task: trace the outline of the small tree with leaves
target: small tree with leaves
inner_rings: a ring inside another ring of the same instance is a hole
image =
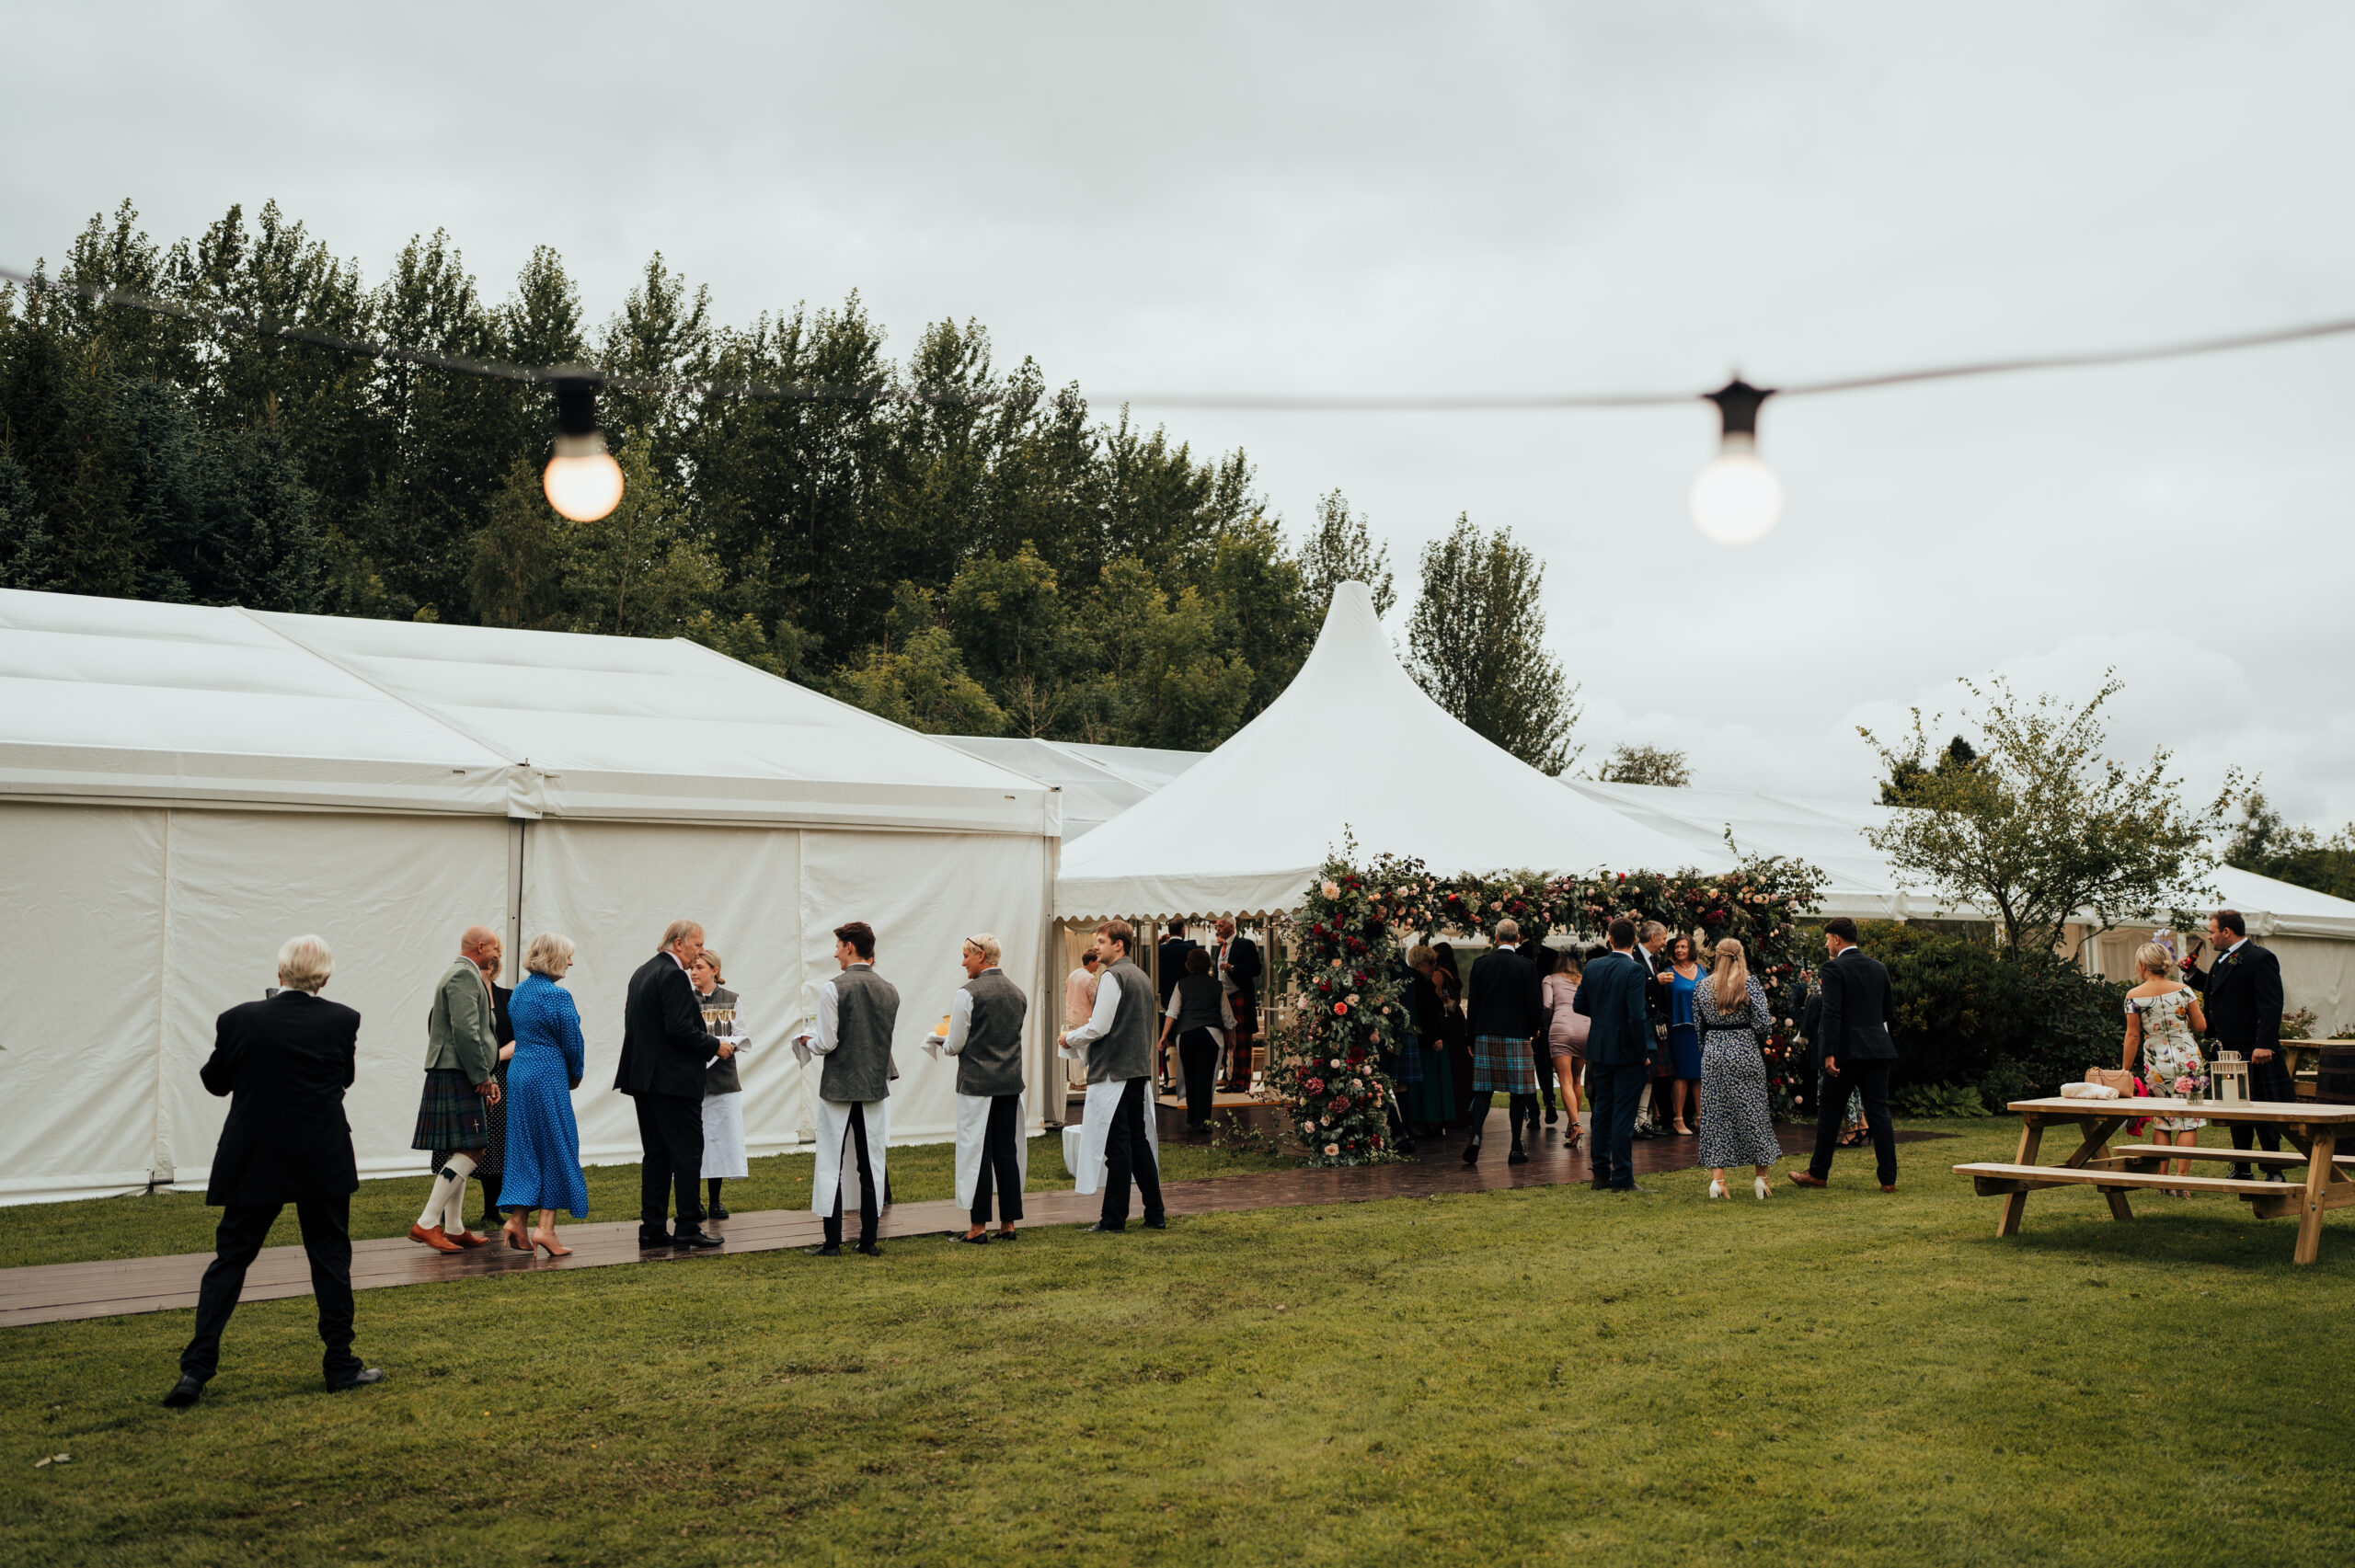
[[[1691,787],[1692,776],[1687,755],[1682,750],[1642,745],[1621,743],[1598,768],[1596,775],[1599,782],[1643,784],[1677,788]]]
[[[1509,528],[1488,537],[1463,514],[1447,536],[1426,546],[1421,555],[1421,587],[1407,629],[1413,677],[1440,705],[1477,733],[1543,772],[1558,776],[1580,753],[1570,739],[1581,711],[1558,663],[1545,650],[1542,589],[1544,570],[1533,553],[1514,544]]]
[[[1369,586],[1377,617],[1386,616],[1396,602],[1394,578],[1387,565],[1387,545],[1374,546],[1364,516],[1352,514],[1345,498],[1338,488],[1318,499],[1315,523],[1301,545],[1298,556],[1304,598],[1312,613],[1320,616],[1329,607],[1335,589],[1343,581],[1359,580]]]
[[[2000,677],[1982,685],[1962,681],[1978,711],[1965,714],[1982,738],[1969,764],[1907,773],[1930,752],[1924,719],[1915,709],[1910,734],[1892,746],[1859,727],[1893,777],[1908,779],[1908,806],[1866,836],[1902,878],[1916,878],[1950,904],[1978,903],[1996,917],[2004,944],[2014,956],[2058,949],[2067,923],[2085,915],[2096,932],[2131,918],[2213,899],[2205,879],[2215,862],[2204,847],[2239,788],[2235,774],[2204,813],[2185,806],[2164,748],[2132,768],[2108,757],[2102,707],[2122,686],[2112,671],[2091,699],[2077,706],[2051,695],[2019,697]]]

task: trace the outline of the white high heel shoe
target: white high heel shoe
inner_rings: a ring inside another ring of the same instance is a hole
[[[1714,1179],[1710,1183],[1707,1195],[1710,1199],[1721,1199],[1728,1197],[1728,1192],[1722,1181]]]
[[[1772,1189],[1764,1176],[1758,1176],[1753,1178],[1754,1196],[1763,1202],[1770,1197]]]

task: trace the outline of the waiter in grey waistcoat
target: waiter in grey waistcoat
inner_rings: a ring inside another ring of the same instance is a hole
[[[897,989],[874,972],[875,933],[867,922],[853,921],[834,930],[839,974],[820,987],[815,1024],[797,1043],[823,1060],[816,1113],[817,1133],[811,1209],[824,1221],[824,1243],[808,1251],[814,1256],[840,1256],[843,1219],[847,1204],[856,1203],[861,1227],[856,1251],[868,1257],[880,1256],[876,1238],[885,1179],[890,1046],[899,1003]]]
[[[994,1191],[999,1218],[998,1241],[1017,1240],[1027,1173],[1027,1101],[1021,1047],[1028,998],[1001,970],[1002,944],[986,932],[966,939],[959,960],[970,979],[953,997],[948,1033],[939,1048],[958,1063],[955,1179],[958,1204],[969,1210],[971,1223],[963,1242],[985,1244]]]
[[[1166,1219],[1157,1171],[1157,1131],[1148,1098],[1157,999],[1154,983],[1130,957],[1134,931],[1126,921],[1115,919],[1097,928],[1095,948],[1103,963],[1090,1020],[1062,1036],[1061,1054],[1074,1059],[1085,1050],[1087,1084],[1074,1189],[1083,1194],[1094,1191],[1100,1176],[1105,1187],[1099,1219],[1090,1230],[1117,1233],[1125,1230],[1132,1181],[1141,1192],[1146,1228],[1165,1229]]]

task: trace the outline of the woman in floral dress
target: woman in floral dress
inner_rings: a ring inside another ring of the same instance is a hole
[[[2154,943],[2141,946],[2135,959],[2141,981],[2127,993],[2122,1067],[2142,1079],[2154,1097],[2172,1097],[2206,1078],[2206,1067],[2193,1031],[2205,1031],[2206,1024],[2198,994],[2177,980],[2166,949]],[[2205,1120],[2190,1117],[2157,1117],[2151,1123],[2158,1142],[2192,1147]],[[2189,1175],[2190,1161],[2172,1161],[2174,1175]]]

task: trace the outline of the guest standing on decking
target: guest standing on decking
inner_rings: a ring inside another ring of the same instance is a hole
[[[1558,1084],[1567,1122],[1564,1147],[1576,1149],[1581,1139],[1578,1119],[1580,1105],[1585,1047],[1590,1022],[1574,1009],[1575,999],[1583,970],[1581,960],[1575,950],[1562,950],[1552,954],[1552,971],[1545,977],[1541,990],[1547,1011],[1547,1031],[1545,1042],[1554,1077]]]
[[[1821,971],[1821,1002],[1816,1049],[1821,1070],[1815,1145],[1809,1169],[1789,1177],[1796,1185],[1825,1187],[1840,1138],[1844,1112],[1851,1089],[1861,1097],[1883,1192],[1895,1192],[1897,1177],[1894,1132],[1888,1102],[1890,1078],[1897,1054],[1887,1025],[1893,1018],[1893,1001],[1885,967],[1858,949],[1855,922],[1844,916],[1824,922],[1827,960]]]
[[[690,967],[690,978],[698,997],[707,1031],[730,1042],[735,1052],[708,1063],[704,1076],[702,1173],[706,1186],[707,1218],[724,1220],[729,1216],[721,1200],[725,1179],[743,1179],[749,1174],[739,1055],[746,1047],[748,1030],[739,1006],[740,995],[725,987],[720,956],[706,946]]]
[[[1220,1054],[1236,1024],[1231,1000],[1212,972],[1212,956],[1198,947],[1188,951],[1184,962],[1186,970],[1170,995],[1159,1045],[1164,1051],[1175,1036],[1186,1095],[1188,1129],[1196,1133],[1210,1126]]]
[[[1264,968],[1258,944],[1238,933],[1232,917],[1221,917],[1213,926],[1217,940],[1214,971],[1234,1017],[1226,1051],[1224,1081],[1229,1093],[1249,1093],[1253,1078],[1255,1044],[1258,1019],[1258,983]]]
[[[970,1224],[963,1242],[984,1245],[994,1196],[1001,1241],[1015,1241],[1024,1213],[1023,1197],[1027,1178],[1026,1085],[1022,1057],[1022,1034],[1028,1008],[1027,996],[1001,969],[1002,945],[994,934],[983,932],[965,940],[959,956],[969,982],[955,994],[942,1053],[957,1060],[956,1185],[959,1203],[969,1210]]]
[[[286,942],[278,954],[279,994],[228,1009],[216,1021],[216,1047],[199,1073],[207,1093],[232,1099],[209,1175],[205,1202],[224,1210],[216,1232],[216,1256],[202,1276],[192,1338],[180,1358],[180,1377],[162,1402],[176,1409],[193,1405],[217,1370],[221,1337],[240,1297],[246,1275],[285,1203],[294,1203],[316,1303],[326,1385],[332,1392],[378,1381],[384,1375],[351,1354],[354,1313],[350,1271],[349,1207],[359,1178],[342,1097],[354,1080],[359,1013],[318,996],[333,971],[333,955],[323,939],[308,934]]]
[[[1435,965],[1432,979],[1442,1003],[1442,1037],[1447,1057],[1453,1096],[1449,1116],[1450,1126],[1469,1125],[1476,1097],[1472,1088],[1474,1072],[1470,1036],[1464,1013],[1465,979],[1450,942],[1434,944]]]
[[[1607,934],[1612,952],[1587,963],[1573,1006],[1591,1022],[1587,1050],[1591,1127],[1590,1154],[1592,1185],[1597,1191],[1644,1192],[1633,1182],[1632,1151],[1634,1122],[1649,1077],[1651,1059],[1662,1043],[1653,1033],[1649,993],[1657,989],[1647,967],[1636,957],[1636,927],[1622,917],[1610,922]]]
[[[1657,1044],[1651,1060],[1648,1112],[1641,1113],[1634,1136],[1638,1139],[1669,1136],[1675,1060],[1668,1044],[1671,1015],[1671,986],[1673,980],[1665,959],[1668,929],[1660,921],[1649,921],[1641,923],[1634,956],[1646,969],[1652,983],[1645,995]]]
[[[2294,1102],[2296,1086],[2281,1059],[2279,1034],[2285,1000],[2278,957],[2267,948],[2248,942],[2243,915],[2227,908],[2216,911],[2208,923],[2208,938],[2217,956],[2205,975],[2188,958],[2182,961],[2185,981],[2204,997],[2205,1011],[2220,1050],[2235,1050],[2247,1063],[2251,1100],[2265,1102]],[[2230,1128],[2233,1147],[2243,1151],[2251,1148],[2253,1129],[2248,1124],[2234,1122]],[[2256,1139],[2268,1153],[2280,1151],[2280,1132],[2269,1125],[2254,1130]],[[2236,1164],[2230,1173],[2234,1179],[2249,1179],[2250,1168]]]
[[[704,930],[695,921],[678,919],[666,927],[657,952],[632,974],[626,993],[623,1041],[614,1087],[633,1098],[642,1146],[640,1248],[710,1249],[723,1243],[703,1230],[699,1188],[703,1144],[702,1105],[706,1063],[732,1055],[733,1046],[707,1033],[689,972],[704,944]],[[667,1211],[675,1191],[676,1228],[666,1233]]]
[[[1687,1137],[1694,1130],[1687,1122],[1687,1110],[1702,1075],[1702,1043],[1695,1017],[1695,996],[1703,978],[1691,936],[1679,933],[1669,942],[1667,973],[1670,1005],[1668,1053],[1672,1059],[1673,1076],[1669,1082],[1673,1134]]]
[[[1065,1033],[1058,1046],[1065,1054],[1085,1050],[1088,1082],[1074,1189],[1085,1195],[1099,1176],[1104,1185],[1100,1216],[1091,1231],[1117,1233],[1125,1230],[1132,1184],[1140,1190],[1146,1229],[1166,1228],[1146,1089],[1152,1073],[1153,1017],[1156,1008],[1152,982],[1128,955],[1134,932],[1126,921],[1113,920],[1097,928],[1096,947],[1103,965],[1089,1021]]]
[[[861,1223],[856,1251],[868,1257],[880,1256],[877,1240],[880,1207],[887,1194],[890,1082],[894,1073],[891,1048],[900,998],[895,987],[875,972],[876,933],[866,921],[851,921],[834,929],[839,974],[820,987],[816,1020],[804,1041],[809,1051],[825,1059],[816,1100],[818,1144],[813,1163],[812,1210],[822,1218],[823,1240],[809,1255],[839,1256],[844,1219],[849,1203],[856,1201]]]
[[[485,1104],[500,1095],[496,1075],[500,1053],[488,973],[497,971],[502,954],[502,942],[492,930],[477,924],[462,933],[460,953],[437,987],[430,1012],[424,1082],[411,1147],[429,1151],[454,1150],[432,1178],[427,1203],[409,1230],[409,1238],[442,1253],[481,1247],[488,1238],[467,1229],[465,1208],[466,1182],[486,1151]]]
[[[564,936],[543,933],[534,937],[526,953],[524,979],[512,994],[509,1007],[516,1026],[516,1050],[509,1070],[507,1161],[499,1202],[511,1212],[503,1227],[508,1246],[519,1252],[545,1248],[552,1258],[570,1254],[557,1239],[557,1209],[565,1208],[577,1219],[588,1216],[588,1199],[571,1095],[585,1076],[585,1046],[576,1004],[562,984],[574,960],[574,944]],[[526,1213],[536,1207],[541,1223],[526,1236],[523,1228]]]
[[[1086,1024],[1092,1013],[1098,980],[1100,961],[1091,939],[1090,944],[1081,956],[1080,963],[1065,977],[1063,1027],[1067,1030]],[[1074,1062],[1065,1073],[1068,1084],[1085,1083],[1084,1064]]]
[[[475,1227],[486,1234],[503,1228],[497,1203],[504,1173],[505,1127],[510,1065],[514,1048],[514,1036],[509,1007],[512,990],[497,983],[503,955],[495,951],[484,971],[491,997],[494,1035],[498,1044],[497,1095],[484,1097],[484,1146],[471,1174],[481,1194],[482,1213]],[[447,1169],[451,1157],[459,1150],[445,1149],[432,1151],[432,1168],[437,1174]]]
[[[1474,962],[1465,1010],[1473,1042],[1475,1096],[1464,1163],[1476,1163],[1482,1145],[1482,1128],[1493,1093],[1508,1093],[1511,1143],[1508,1162],[1514,1165],[1527,1162],[1522,1127],[1524,1116],[1533,1140],[1538,1126],[1534,1053],[1547,1026],[1540,979],[1534,965],[1519,951],[1520,930],[1517,921],[1505,919],[1496,928],[1494,948]]]
[[[1762,984],[1748,971],[1743,944],[1729,937],[1717,944],[1714,966],[1695,992],[1695,1013],[1703,1036],[1697,1111],[1701,1164],[1711,1169],[1710,1198],[1726,1196],[1725,1171],[1733,1165],[1749,1164],[1754,1168],[1753,1195],[1762,1201],[1770,1196],[1769,1170],[1783,1155],[1773,1127],[1762,1046],[1773,1031],[1773,1016]]]
[[[1413,1020],[1419,1072],[1406,1091],[1407,1116],[1419,1137],[1439,1138],[1455,1117],[1458,1103],[1447,1047],[1446,1012],[1440,989],[1436,950],[1431,946],[1419,944],[1410,949],[1407,959],[1413,977],[1408,992],[1408,1008]]]

